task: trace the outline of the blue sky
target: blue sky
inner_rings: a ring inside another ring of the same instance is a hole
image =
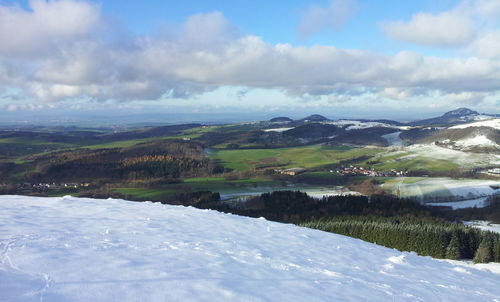
[[[416,45],[394,41],[386,37],[379,29],[379,23],[384,20],[391,20],[408,19],[416,12],[422,11],[434,13],[451,9],[456,5],[457,1],[446,0],[434,1],[408,1],[401,6],[401,1],[355,1],[355,15],[340,28],[333,30],[326,27],[306,38],[300,38],[296,33],[296,28],[304,11],[314,5],[329,7],[330,1],[312,1],[308,0],[286,1],[282,0],[270,1],[202,1],[198,0],[185,2],[179,1],[128,1],[108,0],[101,3],[104,13],[115,18],[134,33],[140,35],[148,34],[164,26],[181,24],[190,16],[202,12],[220,11],[235,26],[245,34],[251,34],[259,36],[269,43],[290,43],[294,45],[332,45],[342,48],[358,48],[393,54],[404,48],[438,55],[446,54],[447,51],[423,48]]]
[[[0,87],[0,115],[21,116],[39,113],[61,115],[177,113],[214,116],[228,114],[235,117],[286,114],[294,116],[318,112],[334,117],[398,118],[405,120],[432,115],[459,107],[469,107],[478,111],[498,113],[500,93],[500,0],[376,1],[351,0],[245,1],[134,1],[40,0],[22,1],[0,0]]]

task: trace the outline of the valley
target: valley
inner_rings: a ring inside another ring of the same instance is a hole
[[[385,120],[331,120],[320,115],[313,115],[297,120],[281,117],[259,122],[212,125],[196,124],[169,125],[153,127],[89,128],[72,127],[50,128],[31,126],[13,128],[5,127],[0,130],[0,192],[55,196],[69,193],[79,195],[109,195],[141,200],[167,201],[179,195],[202,191],[218,192],[223,196],[242,196],[277,190],[299,188],[309,192],[338,191],[339,186],[346,190],[368,179],[376,179],[378,187],[387,193],[428,202],[461,200],[486,197],[476,193],[467,182],[487,187],[500,185],[498,177],[493,174],[480,173],[500,167],[500,159],[498,118],[462,108],[446,113],[442,117],[408,123]],[[288,169],[303,169],[298,175],[287,175],[282,172]],[[460,191],[449,190],[445,182],[452,182]],[[396,191],[394,185],[402,176],[406,178]],[[419,178],[418,185],[408,185],[409,180]],[[490,188],[487,195],[496,194],[496,190]]]

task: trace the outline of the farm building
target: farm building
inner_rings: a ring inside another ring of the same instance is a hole
[[[281,174],[284,174],[294,176],[305,172],[307,170],[303,168],[289,168],[291,169],[286,169],[281,171]]]

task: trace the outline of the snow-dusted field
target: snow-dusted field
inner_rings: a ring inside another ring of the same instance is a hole
[[[465,168],[475,168],[479,167],[500,165],[500,154],[475,153],[465,152],[441,147],[434,144],[415,144],[405,148],[406,155],[400,157],[402,160],[416,158],[414,157],[419,157],[442,160],[451,161]]]
[[[100,200],[71,198],[32,198],[16,196],[0,196],[0,301],[267,301],[500,301],[500,276],[493,273],[386,248],[347,237],[290,225],[189,208],[147,203],[138,203],[119,200]]]
[[[500,146],[495,142],[491,140],[484,135],[478,135],[476,136],[456,141],[454,145],[461,148],[464,150],[468,150],[475,147],[482,147],[493,148],[497,149],[500,148]]]

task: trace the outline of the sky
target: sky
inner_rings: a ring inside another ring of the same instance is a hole
[[[73,0],[46,1],[40,0],[22,1],[0,0],[0,119],[31,119],[40,116],[76,117],[101,116],[105,117],[158,115],[210,117],[216,119],[222,116],[241,120],[279,115],[300,116],[317,113],[332,117],[386,118],[409,120],[432,116],[460,107],[467,107],[481,112],[497,113],[500,106],[500,0],[369,1],[359,0],[236,1],[222,0],[163,1]]]

